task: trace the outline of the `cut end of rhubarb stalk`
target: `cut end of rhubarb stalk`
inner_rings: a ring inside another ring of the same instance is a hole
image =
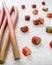
[[[46,7],[41,9],[46,12],[48,11],[48,8],[47,9]]]
[[[1,59],[0,62],[0,64],[3,64],[4,63]]]
[[[27,52],[26,55],[26,56],[31,55],[31,52]]]
[[[23,32],[24,32],[24,30],[21,26],[20,30]]]
[[[48,26],[46,28],[46,32],[48,33],[52,33],[52,27]]]
[[[40,37],[37,41],[37,45],[41,42],[41,38]]]
[[[19,50],[18,52],[16,51],[15,50],[16,54],[15,52],[14,57],[15,60],[19,60],[20,58]]]
[[[29,29],[28,26],[24,26],[20,28],[22,32],[25,32],[23,33],[28,32]]]
[[[18,56],[17,56],[13,59],[18,60],[20,59],[20,55]]]
[[[37,15],[38,14],[38,10],[33,10],[33,14]]]
[[[38,18],[40,22],[40,24],[44,24],[44,19],[41,17]]]

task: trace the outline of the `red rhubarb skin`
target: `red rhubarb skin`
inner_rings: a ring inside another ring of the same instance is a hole
[[[37,20],[33,20],[33,24],[35,25],[39,25],[40,22],[39,19],[35,19]]]
[[[52,42],[51,40],[49,44],[50,48],[52,48]]]
[[[52,18],[52,13],[48,13],[47,16],[48,18]]]

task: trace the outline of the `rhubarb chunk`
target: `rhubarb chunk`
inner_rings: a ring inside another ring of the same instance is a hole
[[[23,46],[22,53],[26,56],[31,55],[31,51],[26,45],[24,48]]]

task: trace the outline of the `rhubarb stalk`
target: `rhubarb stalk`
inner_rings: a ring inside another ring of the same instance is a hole
[[[2,46],[2,49],[1,49],[1,61],[4,62],[5,56],[6,56],[7,48],[8,47],[8,42],[9,42],[9,30],[6,36]],[[12,48],[14,48],[13,50],[15,50],[13,52],[16,53],[15,55],[17,56],[14,56],[15,57],[15,59],[19,59],[20,58],[20,54],[19,54],[18,48],[13,45],[12,45]],[[15,8],[15,16],[13,21],[13,26],[15,26],[18,17],[18,12],[16,7],[14,7]],[[14,42],[13,44],[15,44]],[[17,45],[16,46],[17,46]],[[15,48],[14,47],[15,47]],[[16,49],[15,49],[16,48]]]

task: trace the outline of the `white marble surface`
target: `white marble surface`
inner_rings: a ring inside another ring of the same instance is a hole
[[[2,65],[52,65],[52,50],[49,46],[49,43],[52,39],[52,34],[49,34],[45,32],[46,25],[47,26],[52,26],[52,19],[48,19],[46,16],[47,12],[46,13],[42,11],[42,7],[43,7],[41,4],[41,2],[44,0],[0,0],[0,9],[2,5],[2,1],[5,1],[8,7],[9,8],[11,8],[9,7],[13,5],[17,6],[18,10],[19,18],[17,25],[15,29],[15,31],[18,43],[20,53],[21,59],[16,61],[14,60],[13,55],[11,44],[10,43],[9,47],[5,61],[6,62]],[[32,21],[33,21],[34,18],[35,19],[39,17],[40,16],[42,16],[45,20],[45,21],[44,25],[34,26]],[[32,36],[35,36],[33,35],[37,35],[41,37],[42,39],[41,43],[37,46],[33,45],[31,41]],[[27,46],[31,49],[32,53],[30,56],[25,57],[22,53],[22,48],[25,46]],[[33,8],[32,10],[31,5],[33,3],[37,4],[37,9],[39,10],[39,14],[37,15],[33,15],[32,12]],[[25,33],[23,33],[20,31],[20,27],[24,25],[28,25],[29,27],[29,32]],[[52,12],[52,6],[51,8],[52,4],[52,0],[45,0],[46,4],[46,7],[50,8],[49,9],[48,13],[49,12]],[[29,14],[31,18],[31,20],[28,22],[27,23],[24,19],[25,14],[26,15]],[[26,5],[26,9],[24,10],[21,9],[21,5],[24,4]]]

